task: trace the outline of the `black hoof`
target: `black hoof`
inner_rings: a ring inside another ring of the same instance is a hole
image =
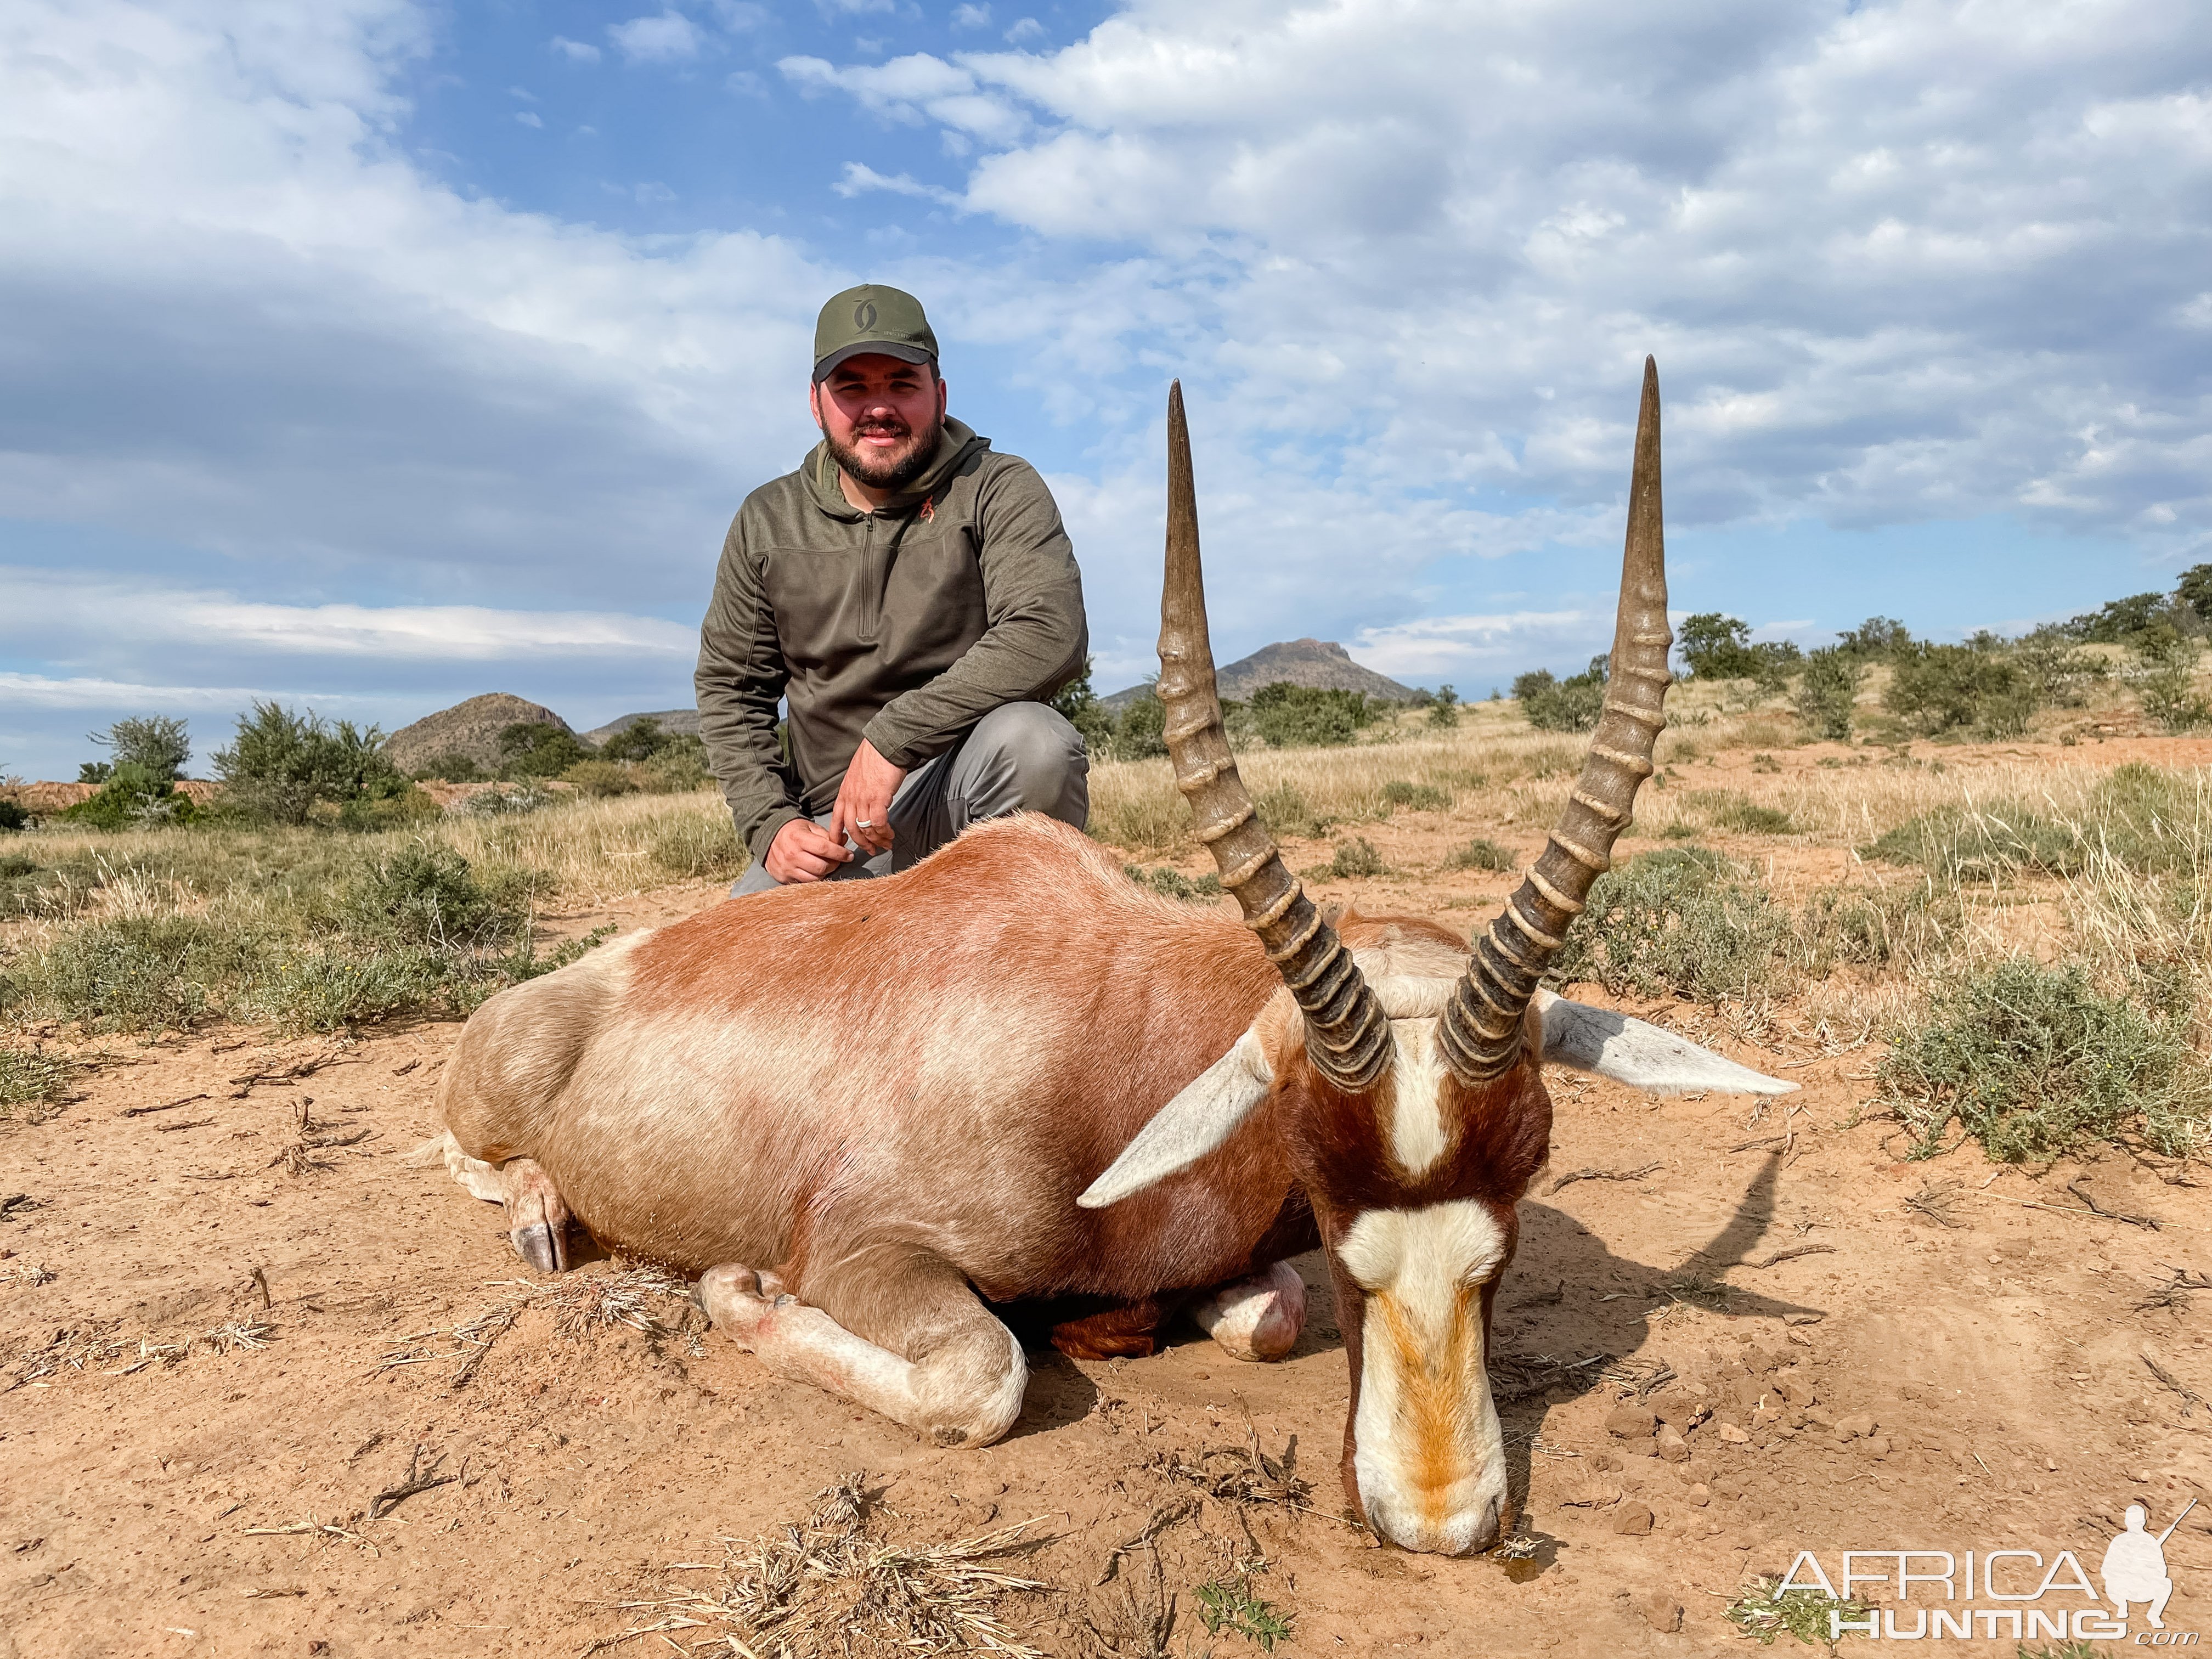
[[[556,1244],[550,1228],[541,1222],[514,1230],[510,1237],[519,1255],[538,1271],[550,1273],[561,1271]]]

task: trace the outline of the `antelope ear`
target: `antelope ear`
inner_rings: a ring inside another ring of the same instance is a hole
[[[1255,1026],[1245,1032],[1230,1051],[1184,1088],[1154,1115],[1116,1159],[1076,1200],[1081,1208],[1105,1208],[1186,1167],[1224,1143],[1269,1091],[1273,1073]]]
[[[1660,1094],[1680,1094],[1701,1091],[1774,1096],[1798,1091],[1800,1085],[1760,1074],[1657,1026],[1613,1012],[1573,1002],[1540,988],[1534,999],[1544,1025],[1544,1060]]]

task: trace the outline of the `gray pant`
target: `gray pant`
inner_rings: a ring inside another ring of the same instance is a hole
[[[952,840],[972,823],[1023,811],[1040,811],[1081,830],[1088,823],[1087,760],[1082,737],[1066,719],[1046,704],[1025,702],[1005,704],[986,714],[954,748],[909,772],[896,792],[888,814],[895,841],[890,852],[850,860],[823,880],[866,878],[904,870]],[[757,860],[730,890],[733,897],[768,890],[779,885]],[[827,829],[830,814],[815,820]]]

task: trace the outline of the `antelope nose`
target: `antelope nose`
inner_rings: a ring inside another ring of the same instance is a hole
[[[1367,1501],[1368,1514],[1379,1536],[1410,1552],[1457,1556],[1478,1553],[1493,1546],[1500,1535],[1502,1494],[1486,1495],[1467,1509],[1436,1521],[1405,1511],[1387,1502]]]

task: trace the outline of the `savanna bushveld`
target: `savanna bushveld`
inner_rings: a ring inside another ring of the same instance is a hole
[[[380,736],[264,705],[220,743],[210,787],[183,780],[191,734],[157,714],[112,731],[75,805],[14,790],[0,843],[0,1537],[15,1651],[858,1652],[1717,1652],[1741,1639],[1827,1646],[1829,1613],[1860,1624],[1881,1587],[1782,1588],[1800,1550],[2016,1550],[2095,1565],[2134,1503],[2163,1529],[2203,1487],[2205,1231],[2209,688],[2201,667],[2212,569],[2022,638],[1929,643],[1883,617],[1814,652],[1755,641],[1724,612],[1681,619],[1656,766],[1546,983],[1682,1035],[1799,1091],[1674,1097],[1554,1071],[1551,1157],[1518,1206],[1518,1249],[1495,1295],[1486,1362],[1504,1464],[1501,1539],[1468,1559],[1387,1549],[1346,1516],[1342,1310],[1320,1255],[1297,1257],[1305,1325],[1285,1358],[1246,1364],[1186,1323],[1146,1356],[1071,1358],[1030,1329],[1020,1416],[994,1445],[948,1447],[764,1367],[711,1326],[664,1264],[604,1256],[580,1237],[567,1273],[543,1273],[417,1149],[441,1132],[432,1101],[465,1018],[497,991],[718,902],[744,859],[691,744],[649,728],[598,752],[548,726],[507,733],[496,759],[392,764]],[[1486,926],[1546,842],[1608,692],[1605,665],[1409,705],[1283,685],[1221,711],[1250,796],[1291,871],[1321,904]],[[1091,839],[1153,894],[1234,914],[1170,767],[1158,699],[1109,708],[1079,687],[1063,702],[1093,746]],[[2168,1541],[2174,1630],[2198,1626],[2204,1509]]]

